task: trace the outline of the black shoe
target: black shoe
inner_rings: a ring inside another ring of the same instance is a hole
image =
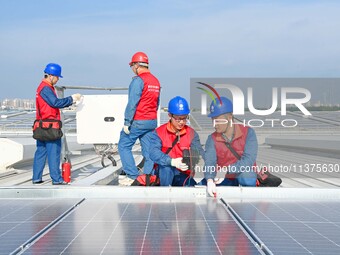
[[[33,184],[41,184],[45,181],[41,180],[39,181],[32,181]]]
[[[68,185],[68,183],[64,181],[57,183],[51,183],[54,185]]]

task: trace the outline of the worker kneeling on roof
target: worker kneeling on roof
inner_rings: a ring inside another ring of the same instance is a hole
[[[155,131],[150,134],[150,138],[152,147],[150,149],[150,157],[157,165],[160,182],[161,186],[190,186],[197,185],[193,177],[195,163],[197,163],[197,158],[204,155],[204,151],[201,145],[198,134],[193,129],[187,125],[190,111],[188,103],[185,99],[179,96],[177,96],[169,101],[168,110],[169,122],[158,127]]]
[[[215,130],[207,139],[205,146],[205,179],[202,180],[202,184],[207,186],[207,191],[212,197],[216,192],[216,185],[227,186],[256,186],[257,179],[257,175],[254,169],[258,148],[257,138],[255,132],[252,128],[235,123],[233,115],[233,105],[231,101],[225,97],[217,98],[210,104],[210,113],[208,116],[212,118]],[[223,170],[222,178],[216,178],[217,172]]]

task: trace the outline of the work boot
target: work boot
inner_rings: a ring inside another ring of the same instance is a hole
[[[134,179],[128,177],[128,176],[124,176],[126,177],[119,179],[119,185],[122,186],[131,186],[131,185],[134,181]]]
[[[68,183],[64,181],[58,183],[54,183],[52,182],[53,185],[68,185]]]
[[[45,182],[43,180],[39,180],[37,181],[32,181],[33,184],[41,184]]]

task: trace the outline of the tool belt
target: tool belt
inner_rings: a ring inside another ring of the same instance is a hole
[[[60,139],[63,135],[61,128],[63,123],[59,120],[47,119],[43,119],[45,120],[35,120],[32,127],[33,131],[33,138],[40,141],[54,141]]]

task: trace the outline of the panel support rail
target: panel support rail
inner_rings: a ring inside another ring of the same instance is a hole
[[[273,255],[272,251],[268,248],[265,244],[251,229],[242,219],[228,203],[222,198],[221,197],[221,201],[225,206],[228,212],[233,216],[236,221],[240,226],[244,232],[248,234],[251,239],[264,254],[269,255]]]
[[[12,252],[11,251],[10,255],[14,255],[21,254],[25,251],[35,242],[43,236],[50,230],[54,227],[62,220],[67,216],[77,207],[83,202],[85,201],[85,198],[83,198],[58,217],[37,233],[25,242]]]

